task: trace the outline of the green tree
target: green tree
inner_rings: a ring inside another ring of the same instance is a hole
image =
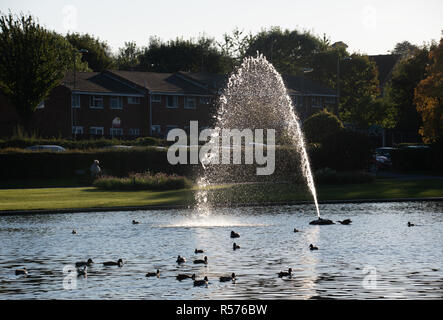
[[[300,74],[303,67],[311,67],[312,56],[320,52],[327,50],[328,46],[326,42],[313,35],[308,32],[300,32],[296,30],[291,31],[287,29],[283,30],[278,27],[272,27],[271,29],[261,31],[250,40],[249,45],[245,53],[246,56],[255,56],[258,52],[262,54],[273,64],[277,71],[283,74]]]
[[[314,114],[305,120],[303,124],[303,128],[306,138],[310,142],[316,142],[323,143],[329,135],[334,135],[345,128],[342,123],[337,116],[326,110],[324,110]]]
[[[409,55],[414,53],[415,51],[419,49],[417,46],[412,44],[408,41],[404,41],[396,44],[394,48],[391,52],[393,54],[400,55],[403,57],[409,56]]]
[[[425,78],[426,68],[429,61],[429,51],[428,47],[424,46],[413,53],[401,59],[396,65],[393,70],[391,79],[387,85],[385,92],[385,96],[395,107],[397,115],[397,122],[396,129],[403,131],[418,132],[420,127],[422,126],[422,121],[414,103],[414,91],[420,81]]]
[[[110,48],[109,47],[106,42],[101,41],[88,34],[71,33],[73,34],[67,34],[66,38],[72,46],[78,50],[85,49],[89,52],[87,52],[82,54],[82,61],[86,61],[90,69],[97,72],[103,71],[104,69],[113,68],[113,60]]]
[[[418,85],[415,89],[414,100],[417,110],[421,116],[423,124],[418,131],[423,138],[424,142],[429,143],[435,142],[442,138],[443,134],[443,37],[438,46],[434,47],[429,54],[429,64],[426,69],[427,69],[426,78],[420,81]]]
[[[202,71],[214,73],[224,73],[229,72],[232,64],[231,58],[223,54],[218,48],[214,39],[205,37],[201,37],[196,40],[186,40],[178,38],[175,40],[164,42],[157,38],[151,37],[148,47],[144,49],[143,53],[139,56],[140,62],[140,69],[144,71],[163,72],[173,72],[182,71],[197,72]]]
[[[125,42],[125,47],[119,48],[119,52],[116,58],[116,65],[119,70],[128,70],[128,71],[137,69],[140,63],[139,58],[142,53],[142,49],[137,46],[135,42]]]
[[[367,55],[352,54],[350,60],[340,64],[340,97],[339,114],[342,121],[350,123],[359,128],[366,128],[375,124],[380,124],[387,113],[381,101],[376,99],[379,95],[378,80],[378,72],[375,63],[370,61]]]
[[[72,46],[61,35],[43,28],[32,16],[18,15],[8,14],[1,14],[0,19],[0,89],[14,106],[22,120],[25,130],[29,133],[32,116],[39,103],[45,99],[51,90],[59,84],[68,69],[72,66],[75,55]]]
[[[223,36],[223,42],[219,42],[218,45],[220,48],[223,55],[231,57],[233,64],[238,65],[246,54],[246,52],[250,44],[253,39],[253,35],[251,33],[247,34],[237,28],[236,28],[230,34],[226,33]]]

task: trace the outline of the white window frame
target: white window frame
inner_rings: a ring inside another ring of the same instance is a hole
[[[132,136],[140,136],[140,129],[138,128],[130,128],[129,131],[129,135]]]
[[[90,98],[90,108],[93,109],[103,109],[103,96],[97,95],[92,95]],[[101,104],[100,106],[96,106],[95,103],[96,102],[101,102]]]
[[[80,108],[81,106],[81,102],[80,95],[78,94],[73,93],[71,96],[71,104],[72,108]],[[78,104],[75,103],[79,102],[78,103]],[[79,101],[76,101],[77,100]]]
[[[129,97],[127,98],[128,104],[134,105],[139,104],[141,104],[141,97]]]
[[[151,125],[151,134],[161,134],[161,126],[159,125]]]
[[[111,137],[112,136],[123,136],[123,129],[121,128],[113,128],[111,127],[109,132],[110,132]]]
[[[104,134],[104,127],[99,127],[91,126],[89,129],[90,134],[93,135],[98,135],[96,136],[100,135],[103,136]],[[97,133],[97,131],[101,131],[101,133]]]
[[[166,97],[166,107],[172,109],[177,109],[179,105],[178,102],[178,96],[174,95],[169,95],[167,96]],[[169,105],[169,98],[172,98],[174,103],[173,105]]]
[[[154,103],[161,103],[162,101],[162,97],[161,95],[157,95],[155,94],[151,96],[151,101]]]
[[[111,96],[110,99],[110,109],[117,110],[122,110],[123,108],[123,98],[120,96]],[[113,106],[113,102],[114,102],[117,101],[117,106]]]
[[[195,97],[185,97],[184,100],[184,108],[187,109],[192,109],[192,110],[196,109],[197,105],[197,101]],[[189,102],[191,101],[193,102],[193,106],[189,106]]]
[[[84,129],[83,126],[73,126],[72,129],[72,134],[82,134],[84,133]]]

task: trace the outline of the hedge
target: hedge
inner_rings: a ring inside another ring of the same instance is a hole
[[[437,173],[443,173],[443,142],[438,142],[431,145],[427,148],[408,148],[408,147],[397,149],[392,151],[391,154],[393,169],[399,171],[431,171]]]
[[[106,146],[119,145],[144,146],[166,146],[167,142],[166,140],[150,137],[141,137],[134,140],[105,139],[105,138],[84,140],[75,140],[56,138],[48,139],[31,137],[29,138],[13,138],[6,140],[0,140],[0,149],[9,148],[24,148],[36,145],[58,145],[68,149],[78,149],[82,150],[102,148]]]
[[[169,175],[162,173],[151,174],[149,171],[145,173],[140,173],[132,174],[127,177],[122,178],[109,176],[102,177],[94,181],[93,185],[99,189],[110,190],[170,190],[188,188],[192,186],[192,184],[187,178],[173,174]]]

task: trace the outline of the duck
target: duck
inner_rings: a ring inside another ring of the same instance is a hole
[[[132,220],[132,223],[133,225],[140,224],[140,222],[135,220]]]
[[[82,276],[87,277],[87,267],[86,265],[82,268],[77,268],[77,274],[78,276]]]
[[[232,273],[231,276],[222,276],[218,279],[220,279],[220,282],[234,281],[236,280],[236,276],[235,273]]]
[[[28,275],[28,272],[26,268],[21,268],[23,269],[16,269],[15,272],[16,275]]]
[[[123,261],[124,260],[120,259],[119,258],[117,262],[113,261],[104,262],[103,265],[106,266],[117,266],[122,267],[123,265]]]
[[[278,277],[281,278],[286,276],[291,277],[292,277],[292,268],[290,268],[289,267],[288,272],[286,272],[282,271],[278,273]]]
[[[185,258],[180,256],[179,254],[176,261],[176,262],[180,264],[183,263],[187,262],[186,261],[186,259]]]
[[[408,227],[412,227],[416,225],[410,222],[408,222],[407,225]]]
[[[294,228],[293,232],[295,233],[300,232],[298,229]]]
[[[239,238],[240,237],[239,233],[237,233],[233,231],[231,231],[230,237],[233,238]]]
[[[157,279],[160,275],[160,271],[158,268],[156,272],[150,272],[146,273],[146,277],[157,277]]]
[[[311,243],[309,247],[311,251],[314,250],[318,250],[318,247],[317,247],[312,244]]]
[[[206,275],[203,280],[194,280],[194,286],[204,286],[208,284],[208,279]]]
[[[348,225],[352,223],[352,220],[350,219],[346,219],[342,221],[337,221],[341,224],[344,225]]]
[[[203,260],[199,259],[193,261],[194,264],[208,264],[208,259],[206,255]]]
[[[204,250],[200,249],[195,249],[194,253],[196,254],[200,253],[204,253]]]
[[[72,231],[72,234],[77,234],[77,232],[74,228]]]
[[[235,243],[233,243],[233,249],[234,251],[238,249],[240,249],[240,245],[238,245]]]
[[[178,274],[176,277],[177,280],[181,281],[186,279],[190,279],[195,280],[195,274],[193,274],[190,276],[191,275],[182,274]]]
[[[90,258],[86,261],[76,262],[75,265],[77,268],[85,266],[90,266],[93,262],[94,261]]]

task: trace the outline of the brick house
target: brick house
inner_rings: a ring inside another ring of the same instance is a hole
[[[59,86],[52,91],[47,99],[40,104],[34,115],[32,129],[42,136],[55,136],[84,138],[97,136],[133,138],[141,136],[153,136],[164,137],[171,128],[188,129],[190,120],[198,120],[200,129],[211,126],[211,116],[216,112],[214,103],[218,93],[227,80],[226,76],[206,73],[191,73],[185,72],[163,73],[106,70],[100,73],[92,72],[77,72],[75,79],[73,73],[68,73]],[[335,111],[336,97],[334,91],[309,80],[294,76],[283,76],[289,94],[302,119],[326,107]],[[11,135],[15,126],[20,122],[14,109],[0,93],[0,136],[6,137]]]

